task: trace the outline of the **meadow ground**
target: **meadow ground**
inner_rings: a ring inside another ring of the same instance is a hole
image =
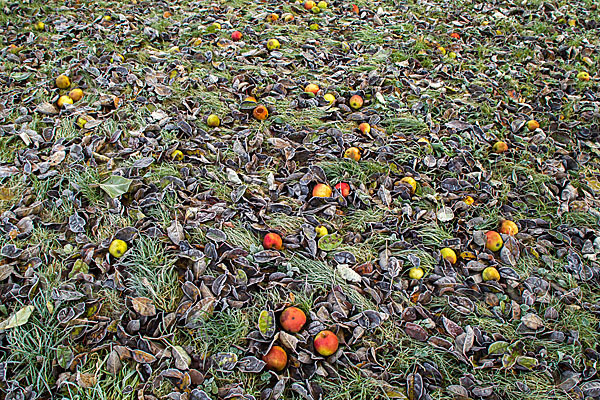
[[[496,1],[468,0],[319,2],[263,1],[1,1],[0,14],[0,390],[3,398],[140,399],[545,399],[599,399],[600,264],[599,78],[600,15],[597,2],[552,0]],[[315,342],[318,333],[326,329],[339,344]],[[296,306],[293,322],[280,316],[290,306]]]

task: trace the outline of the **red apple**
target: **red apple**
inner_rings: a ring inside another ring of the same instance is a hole
[[[350,188],[349,184],[344,182],[340,182],[334,187],[339,190],[343,197],[347,197],[348,196],[350,192]]]
[[[261,358],[266,362],[268,368],[277,371],[282,371],[285,367],[287,363],[287,354],[283,348],[279,346],[272,346],[269,352]]]
[[[314,345],[315,349],[320,355],[325,356],[329,356],[335,353],[339,346],[339,342],[337,336],[332,332],[328,330],[324,330],[317,334],[314,340]]]
[[[271,249],[273,248],[277,250],[281,250],[283,246],[282,245],[282,240],[281,236],[276,233],[270,233],[266,234],[263,240],[263,247],[266,249]]]
[[[298,333],[302,328],[305,324],[307,319],[305,313],[300,309],[296,307],[287,307],[282,313],[280,317],[280,322],[283,329],[291,333]]]
[[[241,32],[236,30],[237,31],[232,32],[231,37],[232,40],[234,41],[238,41],[242,39],[242,34]]]

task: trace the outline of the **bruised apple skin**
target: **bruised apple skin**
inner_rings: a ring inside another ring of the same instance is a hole
[[[280,321],[282,328],[288,332],[293,333],[297,333],[301,331],[306,322],[306,316],[304,312],[300,309],[296,307],[287,307],[282,313],[280,317]]]
[[[457,256],[454,250],[449,248],[443,248],[440,252],[442,258],[450,262],[451,264],[455,264],[457,260]]]
[[[258,105],[253,111],[253,115],[256,119],[261,121],[266,119],[268,116],[268,110],[265,106],[261,105]]]
[[[363,104],[363,100],[361,96],[357,95],[354,95],[350,98],[349,103],[350,107],[356,110],[357,109],[361,108]]]
[[[269,40],[268,41],[266,46],[269,51],[275,50],[280,48],[280,43],[277,39],[274,38]]]
[[[263,360],[266,364],[268,368],[277,371],[282,371],[286,367],[287,361],[287,354],[283,348],[279,346],[273,346],[267,354],[262,357]]]
[[[263,247],[266,249],[272,249],[281,250],[283,246],[282,245],[282,240],[281,236],[276,233],[270,233],[266,234],[263,240]]]
[[[495,252],[500,250],[503,244],[503,242],[502,238],[498,232],[494,231],[489,231],[485,233],[486,239],[486,248],[490,250]]]
[[[332,332],[328,330],[325,330],[320,332],[315,336],[314,343],[315,350],[322,356],[329,356],[335,353],[339,346],[339,342],[337,336]]]
[[[57,87],[60,89],[64,89],[68,88],[71,84],[69,77],[68,77],[65,75],[61,75],[56,78],[55,83],[56,87]]]

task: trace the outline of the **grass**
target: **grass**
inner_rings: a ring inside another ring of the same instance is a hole
[[[198,353],[207,356],[221,352],[233,352],[243,354],[241,350],[246,342],[246,337],[255,324],[249,318],[247,311],[238,309],[228,309],[214,314],[205,320],[195,332],[197,348]]]
[[[41,291],[32,299],[33,311],[26,324],[18,327],[6,330],[6,344],[0,348],[0,360],[7,363],[15,378],[24,385],[30,385],[37,392],[51,391],[56,379],[53,373],[54,364],[57,358],[57,351],[63,346],[70,346],[72,342],[70,334],[79,326],[73,324],[68,326],[60,325],[57,319],[61,307],[51,301],[49,292]]]
[[[327,292],[332,289],[339,286],[342,291],[355,306],[362,310],[371,309],[375,309],[376,307],[371,300],[362,295],[352,286],[345,281],[331,266],[324,262],[309,259],[303,256],[294,256],[290,261],[291,266],[297,269],[303,282],[314,287],[315,289]]]
[[[422,241],[423,245],[429,247],[440,247],[443,241],[447,239],[452,239],[453,237],[447,229],[439,224],[435,223],[418,227],[418,235]]]
[[[367,209],[358,209],[353,211],[344,217],[344,224],[349,229],[353,231],[362,232],[366,231],[369,225],[373,223],[381,222],[384,218],[385,214],[385,210],[380,208],[371,208]]]
[[[249,251],[252,246],[258,247],[261,243],[260,240],[248,229],[245,228],[238,224],[231,227],[224,227],[223,230],[227,236],[228,242],[232,244],[235,247],[239,247]]]
[[[135,388],[141,383],[139,375],[134,367],[125,362],[116,375],[109,372],[107,366],[108,352],[96,352],[91,354],[86,364],[81,368],[81,372],[85,374],[91,374],[96,378],[96,383],[92,386],[88,388],[83,388],[75,382],[66,381],[61,393],[72,399],[91,400],[126,399],[134,399],[136,394]]]
[[[127,284],[137,296],[147,297],[151,299],[157,307],[167,312],[174,311],[177,306],[182,295],[175,266],[175,260],[169,251],[165,249],[165,244],[156,239],[149,238],[144,236],[139,236],[125,255],[120,263],[128,273]]]

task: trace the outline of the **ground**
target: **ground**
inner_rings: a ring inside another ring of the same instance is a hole
[[[0,391],[5,398],[139,399],[567,399],[598,398],[600,264],[599,78],[600,13],[595,1],[367,1],[321,3],[284,1],[35,1],[0,1],[0,300]],[[279,317],[290,305],[300,309],[308,321],[291,330]],[[314,340],[322,330],[330,330],[340,345],[323,356]],[[280,346],[287,357],[278,371],[262,359],[273,346]]]

